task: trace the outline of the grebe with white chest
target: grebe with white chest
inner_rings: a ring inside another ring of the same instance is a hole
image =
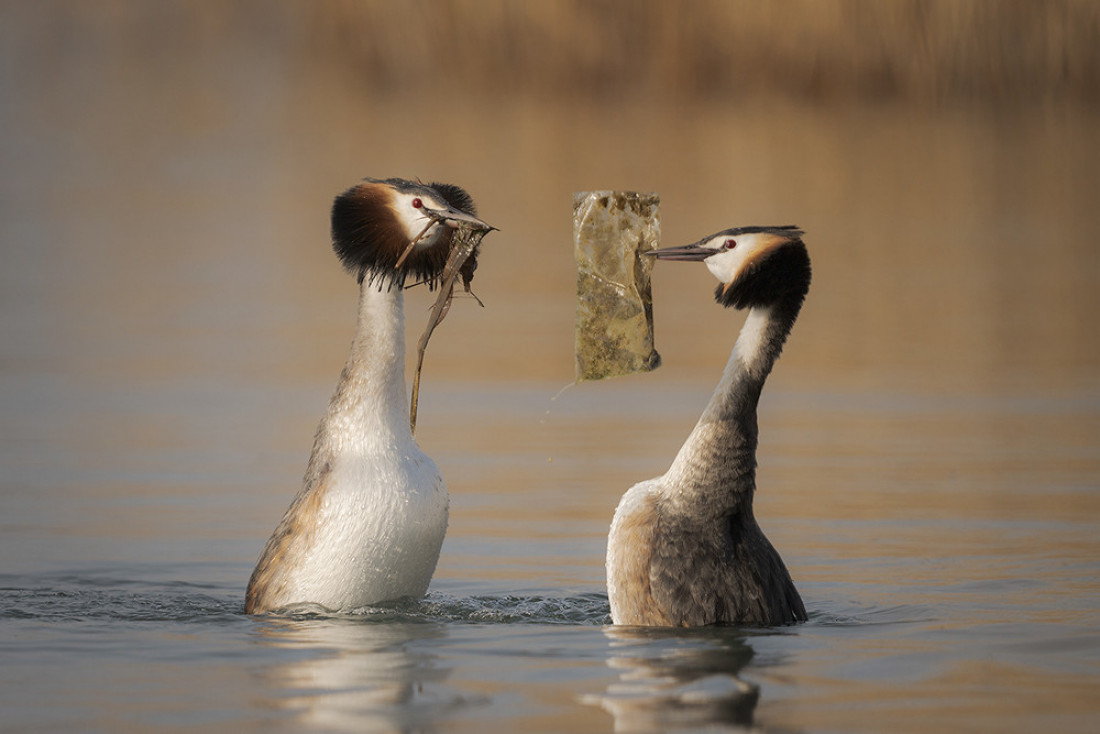
[[[797,227],[733,227],[692,244],[647,252],[658,259],[703,262],[720,282],[715,295],[720,305],[749,311],[718,386],[698,422],[664,476],[639,483],[624,494],[616,510],[609,535],[606,564],[612,621],[618,625],[699,626],[720,623],[779,625],[806,620],[804,605],[780,556],[759,527],[753,514],[757,436],[757,406],[762,388],[799,313],[811,280],[810,260]]]
[[[447,263],[455,229],[461,221],[488,228],[478,217],[469,193],[455,185],[368,178],[337,197],[332,208],[332,245],[345,267],[357,275],[360,288],[357,325],[350,353],[327,410],[318,427],[302,487],[268,541],[247,585],[245,612],[251,614],[283,611],[297,607],[345,612],[380,602],[424,595],[434,572],[447,527],[449,502],[445,483],[435,463],[420,449],[411,433],[405,378],[405,346],[402,290],[408,277],[434,285]]]

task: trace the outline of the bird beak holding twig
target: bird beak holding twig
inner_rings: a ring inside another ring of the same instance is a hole
[[[463,274],[463,286],[469,293],[469,284],[472,279],[472,270],[464,271],[464,267],[469,259],[476,251],[481,241],[487,233],[497,229],[477,218],[451,209],[448,215],[452,212],[462,216],[449,216],[440,220],[449,226],[453,226],[458,230],[453,238],[450,252],[440,278],[440,290],[430,314],[426,328],[418,343],[418,353],[417,364],[414,374],[410,407],[410,431],[415,434],[418,405],[419,384],[426,347],[433,332],[448,313],[452,302],[455,283],[459,276]],[[485,305],[474,296],[480,305]]]
[[[449,227],[457,229],[460,223],[464,222],[471,225],[476,229],[483,229],[486,233],[497,229],[477,217],[450,206],[440,209],[433,209],[425,206],[421,209],[428,217]]]
[[[428,220],[425,226],[412,240],[398,259],[394,267],[399,269],[416,246],[433,226],[438,223],[448,227],[457,229],[460,223],[467,223],[477,228],[483,229],[486,233],[497,229],[478,218],[452,207],[446,207],[442,209],[433,209],[425,206],[420,208]]]

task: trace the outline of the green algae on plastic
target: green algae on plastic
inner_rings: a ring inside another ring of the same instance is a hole
[[[574,250],[578,271],[575,334],[575,379],[579,382],[654,370],[662,361],[654,346],[650,276],[654,260],[642,254],[658,247],[660,239],[659,199],[658,194],[614,191],[575,192],[573,204]]]

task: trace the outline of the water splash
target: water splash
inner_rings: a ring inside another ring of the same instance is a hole
[[[305,604],[282,610],[278,616],[296,619],[332,618],[373,623],[407,623],[428,622],[443,623],[550,624],[602,626],[611,622],[609,604],[605,593],[589,593],[563,598],[538,595],[521,595],[453,597],[439,593],[430,593],[422,599],[403,600],[364,607],[345,613],[334,613],[316,605]]]
[[[0,619],[66,622],[101,620],[140,622],[209,622],[245,620],[242,590],[179,582],[153,582],[80,576],[58,576],[42,578],[0,576]],[[566,597],[521,595],[454,597],[439,593],[431,593],[423,599],[398,601],[359,609],[349,613],[336,614],[315,605],[302,605],[285,611],[281,616],[296,619],[336,617],[346,620],[368,623],[464,623],[602,625],[611,623],[607,594],[592,592]]]

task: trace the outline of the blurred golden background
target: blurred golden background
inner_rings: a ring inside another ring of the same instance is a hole
[[[486,239],[475,289],[488,307],[460,301],[433,341],[424,378],[567,383],[572,377],[573,270],[569,211],[572,191],[605,188],[659,192],[665,244],[683,243],[732,225],[793,223],[804,227],[815,266],[815,285],[776,379],[805,386],[875,385],[917,390],[1044,389],[1095,382],[1098,363],[1100,134],[1100,5],[1084,0],[1042,2],[546,2],[119,2],[0,3],[3,70],[0,206],[2,210],[4,363],[9,367],[153,380],[193,375],[254,380],[270,376],[333,380],[351,335],[355,288],[328,249],[328,209],[333,195],[365,175],[454,181],[471,191],[483,216],[502,230]],[[664,264],[654,273],[657,340],[669,378],[717,376],[739,322],[710,303],[711,277],[700,268]],[[420,334],[426,301],[410,301],[409,333]]]

